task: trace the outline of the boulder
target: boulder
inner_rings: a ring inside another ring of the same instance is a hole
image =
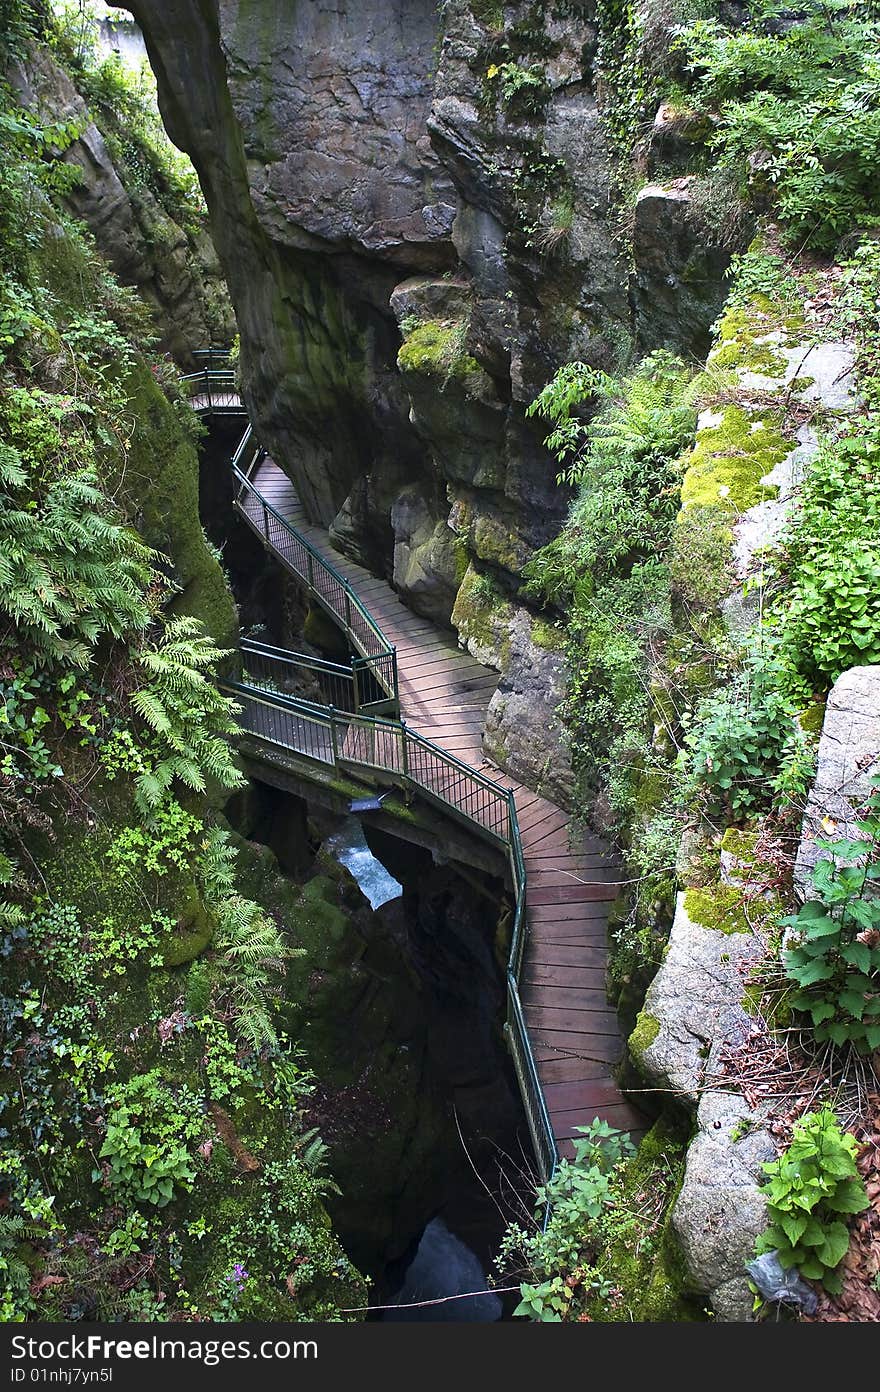
[[[642,1069],[663,1088],[671,1089],[684,1107],[695,1116],[696,1133],[688,1151],[683,1185],[673,1211],[673,1222],[694,1286],[708,1298],[719,1320],[749,1320],[752,1302],[744,1263],[754,1255],[755,1238],[767,1226],[766,1207],[759,1190],[762,1162],[775,1156],[774,1143],[742,1096],[717,1084],[723,1047],[745,1040],[754,1026],[741,1002],[747,968],[762,955],[762,943],[750,933],[726,933],[695,922],[685,907],[685,894],[680,892],[668,947],[660,968],[649,989],[630,1049]]]
[[[404,490],[391,507],[391,523],[394,533],[394,584],[405,603],[416,612],[443,626],[448,626],[457,588],[458,559],[455,535],[443,518],[438,519],[431,510],[421,488],[414,486]]]
[[[855,667],[844,673],[833,686],[828,698],[818,753],[816,776],[808,800],[795,867],[795,884],[802,897],[809,898],[812,892],[810,872],[819,859],[829,855],[816,846],[817,839],[830,836],[835,839],[858,835],[852,823],[870,793],[872,776],[880,772],[880,665]]]
[[[566,692],[566,668],[561,633],[548,623],[534,619],[524,608],[516,609],[507,631],[507,662],[500,682],[488,706],[483,742],[484,752],[496,765],[561,807],[571,810],[574,804],[574,780],[568,735],[556,711]]]
[[[726,289],[723,277],[730,261],[731,251],[711,243],[693,207],[693,176],[683,176],[664,183],[649,183],[636,196],[633,242],[634,266],[633,301],[635,309],[637,338],[644,352],[659,344],[686,352],[706,352],[711,328],[725,301]]]

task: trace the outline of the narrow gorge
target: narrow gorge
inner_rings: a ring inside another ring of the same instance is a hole
[[[880,18],[873,3],[617,0],[134,0],[126,5],[0,0],[0,1030],[0,1310],[4,1322],[209,1324],[875,1322],[880,1318],[880,229]]]

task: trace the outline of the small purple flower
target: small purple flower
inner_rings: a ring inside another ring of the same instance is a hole
[[[246,1282],[249,1278],[249,1274],[241,1262],[235,1263],[231,1272],[227,1279],[230,1283],[235,1284],[238,1294],[242,1291]]]

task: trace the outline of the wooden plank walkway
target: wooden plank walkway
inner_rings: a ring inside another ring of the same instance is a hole
[[[406,608],[390,585],[334,549],[326,529],[310,524],[288,477],[267,457],[251,477],[259,493],[346,578],[397,650],[401,715],[409,726],[514,793],[527,873],[527,905],[530,931],[520,984],[523,1007],[540,1078],[560,1154],[571,1156],[574,1128],[598,1117],[641,1136],[645,1128],[644,1116],[624,1097],[611,1072],[622,1055],[623,1043],[615,1011],[609,1007],[605,993],[608,911],[616,894],[620,868],[605,842],[594,836],[574,835],[570,815],[502,771],[484,757],[481,744],[487,708],[499,676],[457,647],[452,637]]]

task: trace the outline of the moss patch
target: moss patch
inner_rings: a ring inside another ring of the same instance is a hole
[[[703,610],[715,610],[732,587],[730,564],[734,536],[732,529],[735,511],[719,502],[713,505],[693,504],[682,509],[676,520],[669,556],[672,582],[676,593],[691,606]]]
[[[563,652],[565,645],[565,634],[559,626],[539,618],[532,618],[530,628],[530,637],[533,644],[546,651],[557,652]]]
[[[459,379],[467,390],[478,390],[485,376],[477,360],[464,351],[468,325],[466,319],[452,320],[428,320],[415,327],[405,340],[398,353],[398,367],[402,373],[416,373],[441,380],[444,385],[452,379]]]
[[[145,540],[170,556],[182,592],[173,600],[172,610],[199,618],[221,647],[229,647],[237,641],[238,621],[235,604],[222,570],[208,546],[199,518],[199,466],[193,438],[181,413],[190,411],[188,405],[173,406],[165,397],[145,365],[134,370],[127,381],[131,411],[138,424],[133,434],[124,476],[119,480],[125,501]]]
[[[163,965],[170,968],[184,965],[199,956],[209,945],[216,927],[216,920],[204,904],[197,891],[193,888],[188,895],[176,929],[160,945]]]
[[[629,1037],[628,1044],[630,1054],[637,1061],[655,1041],[660,1029],[660,1020],[643,1009],[638,1014],[635,1027]]]
[[[781,414],[777,412],[749,414],[738,406],[728,405],[723,410],[720,421],[699,431],[694,449],[688,459],[681,490],[682,504],[686,508],[696,505],[711,506],[720,505],[742,512],[757,503],[775,497],[778,491],[775,487],[762,484],[761,480],[790,452],[790,445],[780,432]]]
[[[619,1293],[610,1301],[596,1301],[590,1315],[599,1322],[688,1322],[706,1318],[702,1303],[693,1296],[687,1270],[672,1224],[672,1214],[684,1175],[687,1137],[684,1132],[661,1117],[643,1139],[635,1156],[627,1162],[623,1171],[620,1210],[632,1213],[642,1213],[651,1208],[658,1192],[663,1194],[662,1212],[652,1231],[642,1238],[625,1224],[617,1232],[612,1228],[607,1251],[607,1271]]]
[[[716,930],[726,934],[751,932],[756,928],[762,927],[783,911],[780,902],[775,896],[754,898],[746,902],[742,888],[717,883],[706,887],[686,890],[684,898],[684,908],[691,920],[703,927]]]
[[[730,853],[741,859],[746,860],[753,858],[758,833],[743,830],[733,827],[728,827],[723,834],[721,845],[721,849]]]
[[[826,707],[825,701],[813,701],[798,717],[798,721],[804,731],[809,734],[820,734],[823,726]]]
[[[513,617],[513,607],[488,577],[469,566],[457,593],[450,620],[464,641],[473,640],[485,656],[504,671],[510,658],[509,626]]]

